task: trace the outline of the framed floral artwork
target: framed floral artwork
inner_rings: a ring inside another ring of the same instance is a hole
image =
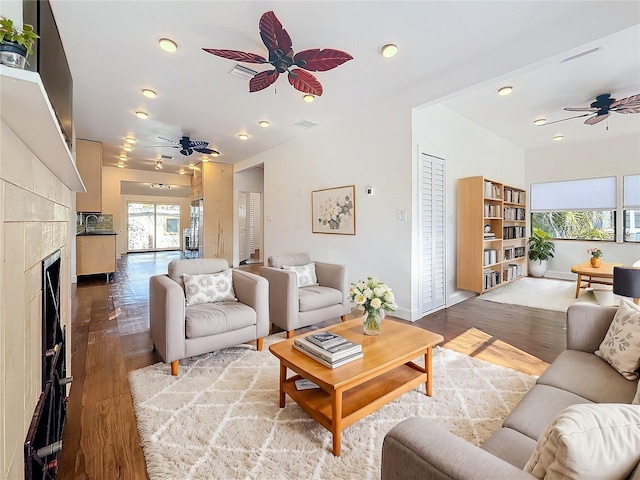
[[[345,186],[312,191],[312,232],[317,233],[355,235],[355,185]]]

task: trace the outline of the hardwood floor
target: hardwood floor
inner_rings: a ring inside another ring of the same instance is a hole
[[[168,261],[181,256],[176,251],[125,255],[119,262],[113,283],[105,285],[104,276],[82,277],[73,290],[71,339],[73,384],[71,389],[58,474],[60,479],[146,479],[147,475],[134,414],[127,376],[130,371],[162,361],[159,355],[153,352],[149,332],[148,305],[148,278],[153,274],[166,273]],[[441,346],[530,374],[539,375],[566,347],[564,313],[495,303],[474,298],[422,318],[413,324],[444,335],[445,341]],[[259,263],[240,267],[258,273]],[[338,321],[318,325],[329,325]]]

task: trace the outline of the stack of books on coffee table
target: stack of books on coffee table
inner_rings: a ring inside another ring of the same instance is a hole
[[[293,347],[303,353],[329,368],[336,368],[363,357],[362,345],[354,343],[339,335],[325,331],[295,339]]]

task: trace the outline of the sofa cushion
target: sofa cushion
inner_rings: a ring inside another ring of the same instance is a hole
[[[202,304],[186,307],[185,312],[186,331],[185,332],[187,338],[197,338],[232,331],[256,324],[257,319],[255,310],[244,304],[237,302],[222,302],[214,303]]]
[[[537,384],[549,385],[566,390],[596,403],[630,403],[636,389],[635,382],[631,382],[619,374],[606,362],[593,354],[579,351],[568,350],[561,353],[553,363],[538,380]]]
[[[311,262],[304,265],[283,265],[282,269],[296,272],[297,281],[297,285],[299,288],[314,285],[318,285],[315,266],[315,262]]]
[[[563,410],[567,407],[576,404],[592,402],[582,397],[555,387],[543,385],[535,385],[522,399],[507,417],[502,426],[518,431],[536,441],[550,422]]]
[[[502,428],[497,431],[482,444],[480,448],[509,463],[519,469],[523,469],[530,457],[536,445],[536,441],[527,436],[509,428]]]
[[[559,414],[540,436],[533,453],[524,470],[537,478],[546,480],[563,479],[626,479],[640,461],[640,406],[617,404],[583,404],[569,407]]]
[[[232,274],[231,270],[227,269],[219,273],[211,274],[194,275],[184,274],[183,277],[185,288],[186,305],[191,306],[201,304],[218,302],[237,301],[233,287]]]
[[[620,304],[607,333],[599,348],[595,354],[606,361],[628,380],[634,380],[638,378],[638,370],[640,367],[640,306],[623,299]]]
[[[342,293],[338,290],[329,287],[317,286],[307,286],[299,289],[299,311],[302,312],[311,311],[330,306],[342,303]]]

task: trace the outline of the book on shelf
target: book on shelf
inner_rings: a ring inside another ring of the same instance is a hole
[[[313,382],[309,380],[304,378],[301,378],[294,381],[297,390],[301,390],[316,389],[320,388],[318,385]]]
[[[312,343],[326,349],[347,342],[347,339],[332,332],[324,331],[313,334],[306,336],[307,340]]]
[[[316,361],[329,368],[334,369],[356,360],[357,360],[363,357],[363,352],[361,351],[352,354],[335,361],[331,362],[326,360],[315,354],[310,351],[303,348],[299,344],[294,343],[293,348],[308,356]]]
[[[297,346],[329,362],[334,362],[353,354],[362,351],[362,346],[353,342],[347,341],[346,338],[344,343],[327,348],[320,347],[309,341],[307,337],[296,338],[294,341],[294,346]]]

